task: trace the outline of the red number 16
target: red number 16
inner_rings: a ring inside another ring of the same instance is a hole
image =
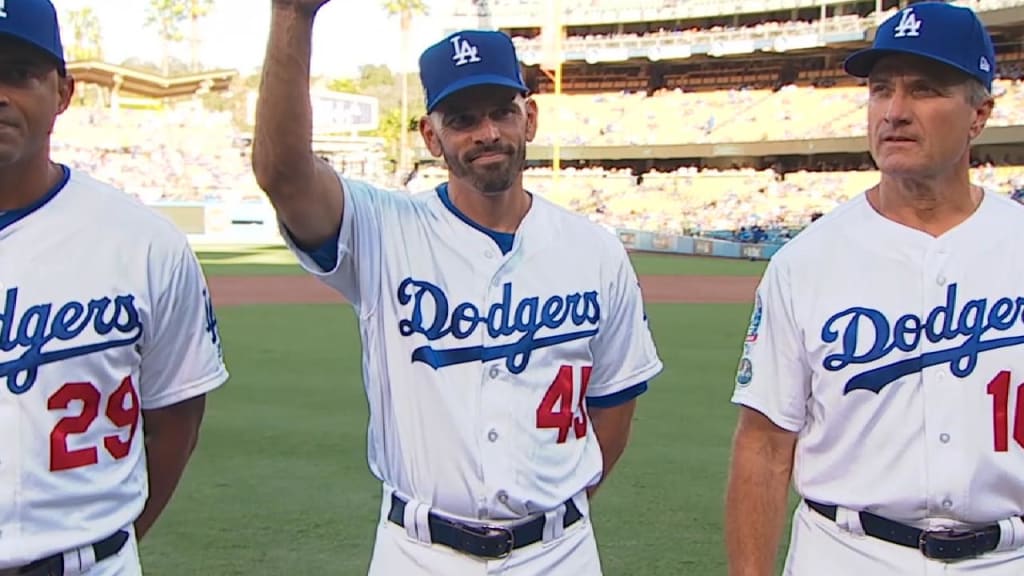
[[[1010,371],[1002,371],[990,382],[987,388],[987,393],[993,397],[993,427],[996,452],[1005,452],[1009,451],[1010,405],[1011,375]],[[1013,438],[1020,448],[1024,448],[1024,383],[1017,386],[1016,393],[1015,412],[1013,420]]]

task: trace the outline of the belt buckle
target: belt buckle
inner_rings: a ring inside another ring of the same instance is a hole
[[[926,530],[921,532],[918,544],[918,548],[925,557],[936,560],[954,560],[978,556],[976,539],[980,535],[973,531],[959,531],[951,529],[944,529],[940,530]]]
[[[488,558],[497,559],[504,559],[511,555],[514,548],[514,535],[511,529],[503,526],[491,525],[472,525],[461,523],[456,524],[461,531],[485,538],[489,543],[495,536],[505,536],[500,542],[500,549],[492,555],[489,550],[474,551],[477,555]]]

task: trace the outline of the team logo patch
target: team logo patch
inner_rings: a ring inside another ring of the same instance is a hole
[[[873,365],[868,369],[851,377],[845,386],[844,394],[856,390],[869,390],[877,393],[899,379],[933,366],[948,365],[952,374],[959,378],[967,377],[976,370],[980,353],[1024,344],[1024,297],[1003,297],[991,303],[987,297],[963,302],[958,299],[958,285],[954,283],[948,286],[945,304],[934,308],[923,318],[913,314],[905,314],[894,321],[880,310],[864,307],[853,307],[835,314],[824,323],[821,333],[822,342],[829,344],[839,343],[839,350],[823,358],[823,369],[834,372],[856,365]],[[919,350],[924,339],[933,344],[949,344],[945,348],[933,347],[927,352],[906,356]],[[891,355],[900,355],[901,359],[886,363],[885,359]]]
[[[754,306],[745,340],[749,343],[757,342],[760,327],[762,321],[763,309],[762,300],[759,292],[755,296],[755,301]]]
[[[218,323],[210,294],[207,288],[204,288],[202,293],[204,302],[205,330],[212,342],[217,348],[218,357],[223,357],[222,345],[219,334]]]
[[[911,37],[916,37],[920,35],[920,29],[922,25],[922,21],[917,18],[913,8],[907,8],[902,12],[900,21],[894,29],[894,38]]]
[[[452,58],[457,68],[469,63],[476,63],[482,61],[478,54],[478,47],[472,44],[467,40],[463,39],[459,34],[450,39],[453,49],[453,54]]]
[[[478,331],[485,330],[490,338],[520,336],[515,342],[492,346],[483,345],[445,348],[427,345],[414,349],[410,361],[424,363],[435,369],[458,364],[504,359],[508,370],[514,374],[522,373],[528,365],[532,352],[539,349],[595,336],[600,318],[599,296],[596,291],[551,296],[542,301],[539,297],[514,298],[512,283],[504,283],[502,298],[485,310],[470,301],[451,306],[444,289],[429,282],[407,278],[399,284],[396,296],[400,304],[409,308],[405,318],[399,321],[399,333],[406,338],[418,334],[433,342],[449,337],[460,341],[480,338]]]
[[[746,387],[752,381],[753,375],[753,368],[751,360],[745,356],[740,361],[736,378],[736,382],[739,387]]]

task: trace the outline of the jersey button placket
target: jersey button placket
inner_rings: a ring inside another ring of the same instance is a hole
[[[961,404],[957,396],[962,386],[950,372],[951,368],[949,362],[925,368],[921,371],[921,392],[923,399],[924,436],[921,440],[926,459],[926,489],[930,512],[939,515],[948,515],[954,506],[954,499],[962,480],[957,470],[948,468],[949,459],[953,457],[949,450],[953,436],[958,433],[956,409]],[[934,343],[927,335],[929,331],[942,334],[943,330],[941,324],[929,327],[926,323],[933,310],[945,307],[949,292],[957,280],[950,275],[948,249],[940,244],[930,250],[926,258],[923,282],[923,304],[920,317],[923,324],[919,340],[920,344],[915,354],[922,355],[946,350],[955,343],[940,339]]]

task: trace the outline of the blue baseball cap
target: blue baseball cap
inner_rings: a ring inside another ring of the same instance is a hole
[[[996,63],[994,48],[991,39],[982,22],[971,9],[941,2],[931,1],[915,3],[895,13],[878,27],[872,47],[855,52],[844,61],[844,69],[851,75],[863,78],[868,77],[873,67],[882,56],[900,53],[916,55],[934,60],[959,70],[975,78],[991,91]]]
[[[424,50],[419,59],[419,71],[426,98],[426,111],[431,113],[442,100],[460,90],[474,86],[491,85],[512,88],[524,93],[528,91],[522,77],[520,65],[512,39],[503,32],[483,30],[463,30],[452,34]]]
[[[65,73],[66,65],[56,10],[50,0],[8,0],[0,5],[0,36],[10,37],[28,44],[40,50],[57,62],[60,73]]]

